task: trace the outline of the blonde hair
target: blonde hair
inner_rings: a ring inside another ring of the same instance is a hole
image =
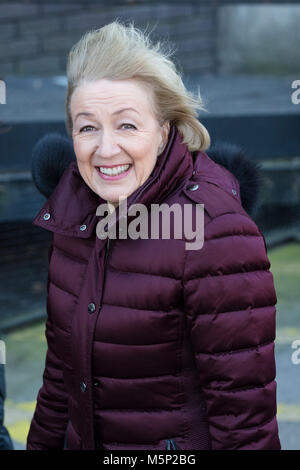
[[[182,136],[190,151],[205,150],[210,146],[210,137],[207,130],[198,120],[198,111],[205,111],[199,89],[196,95],[186,89],[183,83],[181,76],[174,63],[170,58],[173,52],[166,42],[159,41],[155,44],[149,39],[149,34],[136,28],[133,20],[126,25],[117,20],[100,28],[88,31],[83,36],[70,50],[67,65],[67,76],[68,84],[66,100],[66,130],[71,136],[73,127],[70,105],[71,98],[75,88],[84,82],[106,79],[116,80],[129,79],[134,79],[140,82],[150,94],[155,115],[161,125],[167,121],[175,125]]]

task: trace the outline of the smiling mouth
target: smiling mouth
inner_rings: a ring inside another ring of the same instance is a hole
[[[127,172],[132,165],[133,164],[126,164],[122,165],[104,166],[98,166],[96,167],[98,171],[102,174],[109,176],[116,176],[121,174]]]

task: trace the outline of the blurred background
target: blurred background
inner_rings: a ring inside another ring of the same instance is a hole
[[[31,224],[45,200],[33,186],[30,172],[32,147],[47,132],[57,131],[65,135],[66,60],[70,48],[87,30],[101,27],[117,18],[123,21],[134,20],[136,27],[149,30],[154,40],[164,39],[172,43],[176,50],[174,58],[187,88],[193,90],[199,86],[207,111],[198,116],[211,134],[212,143],[224,141],[240,145],[250,158],[261,163],[264,180],[259,206],[254,218],[266,240],[278,300],[277,307],[276,359],[279,432],[283,449],[300,449],[300,360],[292,360],[293,342],[300,339],[300,60],[300,3],[279,1],[157,1],[153,0],[103,1],[1,1],[0,6],[0,133],[0,321],[1,338],[6,342],[6,382],[5,423],[11,435],[16,449],[24,449],[38,391],[42,383],[46,348],[45,338],[47,255],[51,234]]]

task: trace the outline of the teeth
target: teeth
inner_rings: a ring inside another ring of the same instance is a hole
[[[99,167],[100,172],[104,174],[111,175],[117,175],[125,171],[129,168],[130,165],[128,163],[127,165],[123,165],[112,168]]]

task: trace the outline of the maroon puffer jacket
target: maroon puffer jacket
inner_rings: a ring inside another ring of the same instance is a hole
[[[144,203],[192,204],[195,213],[196,203],[204,204],[205,238],[202,250],[185,250],[185,239],[121,239],[101,240],[96,235],[96,225],[100,219],[95,210],[103,200],[91,191],[80,176],[76,161],[69,164],[53,193],[34,220],[34,224],[53,232],[48,283],[46,334],[48,345],[44,375],[28,437],[27,449],[180,449],[185,450],[210,449],[280,449],[276,416],[276,390],[274,353],[276,296],[264,239],[257,226],[241,205],[240,186],[233,174],[200,151],[192,155],[183,143],[176,127],[172,125],[168,144],[147,181],[128,198],[128,206],[134,202]]]

